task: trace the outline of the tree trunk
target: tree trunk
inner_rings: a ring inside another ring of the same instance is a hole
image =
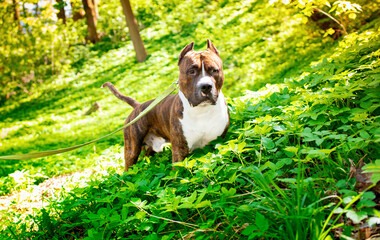
[[[144,44],[140,36],[139,30],[138,27],[137,22],[133,14],[129,0],[120,0],[123,8],[123,12],[125,16],[126,20],[128,26],[131,39],[132,40],[136,56],[138,62],[143,62],[147,57],[147,53],[145,49]]]
[[[94,8],[95,14],[95,18],[98,19],[99,18],[98,7],[97,8],[99,0],[92,0]]]
[[[14,17],[14,20],[17,24],[19,32],[23,31],[22,30],[22,28],[20,22],[20,15],[19,4],[18,0],[13,0]]]
[[[75,1],[70,1],[71,8],[72,12],[72,16],[74,21],[75,22],[79,20],[84,18],[85,16],[85,12],[82,8],[77,6],[77,2]]]
[[[86,15],[87,25],[88,34],[87,39],[92,42],[95,43],[99,41],[99,37],[97,32],[96,27],[97,22],[95,8],[92,0],[82,0],[82,1]]]
[[[56,0],[58,5],[59,5],[59,12],[57,14],[58,19],[62,19],[63,23],[66,24],[66,17],[64,8],[65,6],[65,2],[62,0]]]

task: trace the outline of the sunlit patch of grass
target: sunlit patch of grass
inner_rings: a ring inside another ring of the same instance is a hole
[[[45,180],[47,177],[40,174],[30,175],[28,170],[17,171],[9,175],[13,179],[16,184],[15,189],[11,194],[0,197],[0,203],[1,221],[4,223],[1,230],[5,230],[7,223],[27,223],[30,228],[34,222],[27,221],[29,215],[34,215],[39,209],[48,207],[51,202],[60,202],[64,197],[69,197],[73,189],[84,188],[88,187],[90,182],[99,181],[103,178],[107,178],[111,174],[115,173],[122,174],[122,168],[120,167],[122,160],[122,148],[117,145],[108,149],[99,154],[88,154],[86,159],[91,159],[91,164],[85,166],[78,172],[62,175]],[[44,179],[39,185],[33,185],[37,177]],[[27,185],[27,188],[22,188],[18,191],[18,185]],[[84,159],[77,159],[81,161]]]

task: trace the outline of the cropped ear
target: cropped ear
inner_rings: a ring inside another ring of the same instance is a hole
[[[215,53],[219,56],[219,52],[216,48],[211,41],[212,40],[207,39],[207,49],[209,49]]]
[[[183,49],[180,54],[178,62],[178,66],[179,65],[181,61],[186,54],[187,53],[192,50],[193,50],[194,44],[194,42],[192,42],[185,47]]]

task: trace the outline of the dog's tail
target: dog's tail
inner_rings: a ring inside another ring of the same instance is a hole
[[[108,87],[113,94],[118,98],[123,101],[127,103],[134,108],[135,108],[141,104],[137,101],[129,97],[122,94],[116,89],[112,83],[108,82],[107,82],[102,85],[102,88],[107,87]]]

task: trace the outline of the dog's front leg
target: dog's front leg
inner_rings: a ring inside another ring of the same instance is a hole
[[[183,161],[189,153],[190,151],[186,140],[183,134],[182,126],[178,119],[180,117],[176,115],[172,117],[171,118],[170,141],[172,146],[172,162],[173,164],[177,162]],[[173,170],[175,170],[174,166],[173,165]]]
[[[174,163],[178,162],[183,161],[188,154],[189,154],[189,150],[187,146],[183,146],[175,145],[172,144],[172,163]]]
[[[176,147],[175,148],[172,144],[172,161],[173,165],[172,169],[175,170],[174,163],[178,162],[183,161],[188,154],[189,153],[188,148]]]
[[[180,137],[176,137],[178,138],[172,140],[171,142],[172,144],[172,162],[173,164],[177,162],[183,161],[189,153],[189,149],[185,140]],[[175,170],[175,168],[173,165],[173,170]]]

